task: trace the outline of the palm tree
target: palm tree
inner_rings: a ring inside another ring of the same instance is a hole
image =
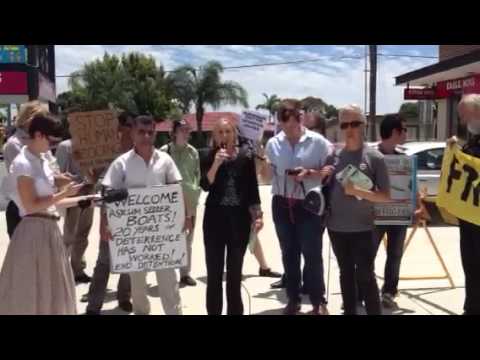
[[[217,61],[211,61],[197,69],[189,65],[182,66],[174,70],[167,79],[169,89],[173,94],[173,98],[177,100],[181,105],[182,110],[186,113],[194,106],[196,113],[196,117],[198,133],[202,135],[202,123],[205,112],[205,106],[209,105],[215,110],[219,108],[222,104],[235,105],[239,104],[244,107],[248,107],[247,94],[246,90],[239,84],[233,81],[221,81],[221,75],[224,70],[223,66]]]
[[[263,110],[267,110],[269,113],[269,122],[271,122],[273,117],[275,114],[277,110],[278,106],[281,101],[281,100],[276,94],[269,96],[265,93],[261,94],[265,97],[265,101],[263,104],[259,104],[256,108],[256,110],[263,109]]]

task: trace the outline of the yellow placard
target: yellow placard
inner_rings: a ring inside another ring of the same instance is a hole
[[[437,207],[446,209],[451,214],[461,219],[480,226],[480,159],[468,155],[462,152],[458,146],[446,149],[442,166],[439,193],[437,200]]]

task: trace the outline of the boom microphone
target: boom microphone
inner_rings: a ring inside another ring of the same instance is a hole
[[[100,203],[108,204],[116,202],[124,201],[128,198],[129,194],[127,189],[118,189],[120,190],[113,189],[109,189],[104,192],[102,196],[98,199],[82,200],[78,202],[78,205],[81,209],[85,209],[91,206],[92,201],[96,203]]]

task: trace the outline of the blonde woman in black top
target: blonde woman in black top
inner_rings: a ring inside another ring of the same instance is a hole
[[[250,231],[259,232],[263,227],[263,214],[260,207],[260,199],[254,159],[251,153],[237,147],[237,135],[235,127],[230,121],[223,119],[218,122],[213,131],[213,147],[202,163],[202,173],[201,186],[205,191],[209,192],[206,203],[203,226],[207,268],[207,314],[212,315],[221,315],[223,306],[223,294],[222,283],[226,252],[227,282],[227,315],[242,315],[244,310],[241,295],[241,284],[243,261],[248,244]]]

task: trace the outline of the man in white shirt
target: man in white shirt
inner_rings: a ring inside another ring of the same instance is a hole
[[[120,189],[145,188],[162,185],[173,184],[181,182],[182,178],[173,160],[169,155],[154,148],[155,132],[155,124],[152,118],[147,116],[140,116],[134,119],[132,133],[134,144],[134,149],[118,157],[111,165],[106,174],[102,184],[107,188]],[[181,302],[175,269],[163,269],[156,272],[158,291],[166,315],[182,315]],[[133,312],[138,315],[148,315],[150,311],[150,305],[147,295],[146,272],[129,273],[131,278]]]

